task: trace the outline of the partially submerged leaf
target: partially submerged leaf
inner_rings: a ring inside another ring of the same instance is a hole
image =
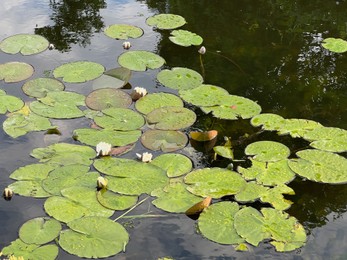
[[[6,38],[0,42],[0,49],[4,52],[10,54],[15,54],[20,53],[23,55],[31,55],[39,53],[47,49],[49,45],[49,43],[46,38],[42,36],[34,34],[17,34]]]
[[[205,209],[209,207],[212,201],[212,197],[209,196],[207,197],[201,201],[195,204],[184,212],[188,216],[199,214]]]
[[[124,24],[114,24],[105,28],[104,32],[106,36],[107,36],[114,39],[121,39],[126,40],[130,38],[138,38],[142,36],[143,32],[144,31],[140,28],[132,25]]]
[[[259,141],[251,144],[247,146],[245,150],[245,154],[253,156],[252,158],[255,160],[263,162],[275,162],[280,160],[285,159],[290,155],[290,151],[288,147],[280,143],[272,141]]]
[[[158,14],[153,16],[152,16],[147,19],[146,22],[149,26],[155,26],[160,29],[174,29],[182,26],[186,23],[185,19],[181,16],[173,14]]]
[[[4,80],[7,83],[13,83],[28,79],[32,76],[34,72],[34,68],[30,65],[26,63],[22,62],[8,62],[6,63],[0,64],[0,80]]]
[[[185,147],[188,141],[188,139],[186,135],[182,132],[169,130],[170,131],[158,130],[147,130],[141,137],[141,143],[147,148],[154,151],[161,150],[164,152],[171,152],[176,151]]]
[[[164,65],[165,61],[162,57],[154,53],[146,51],[129,51],[122,54],[118,57],[118,63],[123,67],[136,71],[145,71],[148,69],[155,69],[159,68]]]
[[[137,196],[133,196],[118,194],[111,191],[105,189],[101,189],[101,190],[97,192],[97,200],[98,200],[100,204],[109,209],[116,210],[124,210],[129,208],[136,204],[138,198]]]
[[[173,35],[169,37],[170,41],[178,45],[186,47],[193,45],[198,46],[196,45],[201,45],[203,41],[202,37],[196,34],[186,30],[175,30],[171,32],[171,35]]]
[[[165,69],[165,70],[160,71],[157,75],[157,80],[166,87],[179,90],[187,90],[192,89],[199,86],[203,83],[203,77],[197,72],[187,68],[175,67],[170,70]]]
[[[1,89],[0,90],[0,114],[5,114],[7,111],[12,112],[13,112],[20,109],[24,106],[24,102],[21,99],[11,95],[7,95],[5,91]]]
[[[101,110],[113,107],[120,108],[127,108],[132,102],[130,95],[125,92],[121,90],[115,89],[106,88],[102,89],[98,89],[90,93],[86,98],[85,102],[87,106],[91,109],[97,110],[101,111]]]
[[[25,94],[31,97],[40,98],[42,98],[46,96],[48,92],[57,91],[62,91],[66,88],[65,87],[63,83],[55,79],[51,78],[38,78],[27,81],[22,87],[22,89]]]
[[[168,106],[183,107],[183,102],[180,98],[173,94],[165,93],[152,93],[154,94],[149,94],[141,98],[135,103],[135,107],[140,113],[144,114],[148,114],[154,110],[159,108]]]
[[[131,77],[131,70],[122,67],[118,67],[107,71],[101,76],[93,81],[93,88],[94,90],[104,88],[114,88],[116,89],[124,87],[129,81]]]

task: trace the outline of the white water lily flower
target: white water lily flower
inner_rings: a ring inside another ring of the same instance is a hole
[[[97,187],[100,189],[106,188],[107,186],[108,180],[100,176],[100,177],[97,178]]]
[[[5,199],[6,200],[10,200],[12,198],[13,194],[13,193],[12,189],[11,189],[7,187],[8,188],[5,188],[3,192],[3,196]]]
[[[131,94],[131,98],[135,101],[144,96],[147,95],[147,90],[145,88],[141,87],[135,87],[132,93]]]
[[[99,142],[96,147],[97,156],[108,156],[110,154],[112,146],[111,144],[104,142]]]
[[[136,155],[138,158],[139,159],[143,162],[148,163],[146,162],[151,162],[152,160],[153,155],[150,153],[146,152],[142,154],[136,153]]]
[[[206,49],[203,45],[198,51],[199,53],[203,55],[204,54],[206,53]]]
[[[127,41],[125,43],[124,41],[122,45],[125,50],[126,48],[126,50],[131,48],[131,43]]]

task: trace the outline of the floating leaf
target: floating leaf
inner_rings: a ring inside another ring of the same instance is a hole
[[[212,197],[206,197],[206,198],[199,202],[194,205],[185,211],[185,213],[186,215],[191,217],[192,216],[200,214],[204,209],[208,208],[211,203],[212,199]]]
[[[198,45],[202,44],[203,40],[202,37],[196,34],[186,30],[175,30],[171,32],[171,35],[173,35],[169,37],[170,41],[178,45],[186,47],[193,45]]]
[[[296,153],[299,159],[292,159],[288,162],[289,166],[293,171],[299,175],[312,181],[336,184],[343,183],[347,183],[347,159],[343,157],[333,153],[325,151],[315,150],[303,150]]]
[[[147,123],[152,127],[156,129],[163,130],[177,130],[189,127],[189,126],[193,125],[196,120],[196,114],[191,110],[186,108],[180,107],[171,107],[165,106],[167,107],[158,108],[152,111],[146,115]]]
[[[73,133],[74,139],[86,144],[93,146],[96,146],[98,143],[106,141],[113,146],[123,146],[134,143],[140,138],[141,134],[141,130],[123,131],[117,131],[109,129],[103,129],[99,130],[97,129],[83,128],[81,129],[76,129]]]
[[[210,196],[213,198],[220,198],[227,195],[233,195],[239,192],[243,187],[246,183],[244,179],[236,172],[225,169],[214,167],[216,168],[206,168],[193,171],[186,175],[184,179],[185,183],[189,185],[188,190],[192,193],[199,196],[205,197]]]
[[[263,162],[275,162],[280,160],[285,159],[290,155],[290,151],[288,147],[280,143],[271,141],[258,141],[247,146],[244,152],[248,155],[252,155],[254,160],[260,161]]]
[[[323,40],[322,45],[322,46],[330,51],[338,53],[342,53],[347,51],[347,41],[344,40],[340,38],[327,38]]]
[[[115,68],[107,71],[101,76],[93,81],[93,88],[94,90],[102,88],[121,88],[125,86],[129,81],[131,77],[131,70],[127,69],[128,68],[118,67],[120,68]]]
[[[158,108],[164,107],[168,106],[183,107],[183,102],[180,98],[173,94],[165,93],[152,93],[154,94],[149,94],[139,99],[135,104],[135,108],[141,113],[146,115]]]
[[[223,244],[235,244],[240,243],[245,241],[237,233],[234,227],[234,217],[235,213],[239,211],[239,207],[237,203],[233,202],[224,201],[212,205],[203,211],[199,218],[198,225],[199,230],[204,237],[215,242]]]
[[[183,133],[179,131],[175,131],[153,130],[147,130],[141,137],[141,143],[147,148],[154,151],[161,150],[164,152],[172,152],[181,149],[185,147],[188,141],[188,140],[187,136]]]
[[[12,112],[20,109],[24,106],[24,102],[20,99],[14,96],[9,95],[8,96],[4,90],[0,89],[0,114],[5,114],[7,111]]]
[[[109,209],[116,210],[124,210],[129,208],[136,204],[138,197],[136,196],[121,195],[105,189],[101,189],[97,194],[97,200],[98,200],[100,204]]]
[[[192,167],[193,167],[192,162],[189,158],[181,154],[176,154],[172,153],[170,154],[163,154],[155,158],[151,163],[163,169],[167,172],[167,176],[170,177],[177,177],[185,174],[191,171]]]
[[[84,82],[95,79],[101,76],[104,72],[105,68],[100,64],[94,62],[86,61],[78,61],[76,62],[72,62],[64,64],[54,69],[53,74],[55,78],[59,78],[62,77],[64,82],[75,83],[79,83]]]
[[[62,228],[61,224],[57,220],[45,217],[35,218],[30,220],[26,222],[20,227],[19,232],[19,238],[24,242],[30,244],[39,244],[37,245],[45,244],[51,241],[57,237]]]
[[[30,55],[39,53],[47,49],[49,45],[49,42],[43,37],[39,35],[29,34],[17,34],[4,39],[0,44],[0,49],[4,52],[10,54],[15,54],[20,53],[23,55]]]
[[[13,83],[28,79],[32,76],[34,72],[34,68],[30,65],[26,63],[22,62],[6,62],[8,63],[0,64],[0,80],[4,80],[7,83]]]
[[[313,129],[322,127],[323,126],[319,123],[311,120],[301,119],[286,119],[280,129],[278,129],[278,133],[281,135],[289,134],[294,138],[299,137],[303,137],[308,131],[312,131]]]
[[[65,87],[63,83],[55,79],[51,78],[38,78],[27,81],[22,87],[22,89],[25,94],[31,97],[40,98],[42,98],[46,96],[48,92],[57,91],[62,91],[66,88]]]
[[[203,83],[203,77],[197,72],[187,68],[175,67],[170,70],[165,69],[165,70],[160,71],[157,75],[157,80],[166,87],[179,90],[187,90],[192,89],[199,86]]]
[[[121,90],[115,89],[106,88],[104,89],[98,89],[92,92],[87,96],[85,101],[87,106],[92,109],[101,111],[101,110],[113,107],[122,108],[127,108],[132,102],[130,95],[125,92]]]
[[[126,249],[125,247],[129,240],[129,235],[123,226],[118,223],[103,217],[85,217],[72,221],[67,224],[70,229],[62,231],[59,240],[59,245],[66,251],[71,254],[87,258],[102,258],[114,255]]]
[[[147,25],[151,26],[155,26],[160,29],[173,29],[178,28],[182,26],[187,23],[186,22],[185,19],[181,16],[173,14],[159,14],[148,18],[146,21]]]
[[[42,188],[40,180],[25,180],[23,181],[17,181],[13,183],[8,186],[13,192],[22,196],[30,197],[43,198],[51,196],[52,195],[48,193]]]
[[[56,168],[52,165],[46,164],[32,164],[21,167],[20,167],[13,172],[9,177],[12,179],[25,181],[26,180],[33,180],[40,181],[46,178],[47,177],[49,172],[55,169]]]
[[[114,39],[121,39],[126,40],[130,38],[138,38],[142,36],[143,34],[143,30],[140,28],[132,25],[124,24],[114,24],[105,28],[104,32],[106,36],[107,36]]]
[[[122,54],[118,57],[118,63],[123,67],[136,71],[146,71],[148,67],[148,69],[155,69],[159,68],[164,65],[165,61],[163,58],[158,55],[151,52],[145,51],[129,51]]]
[[[262,129],[270,131],[280,130],[282,127],[285,121],[286,120],[282,117],[276,114],[266,113],[262,114],[261,114],[254,116],[251,120],[251,124],[255,127],[262,126]]]

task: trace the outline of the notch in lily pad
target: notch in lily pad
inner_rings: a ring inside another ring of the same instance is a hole
[[[140,28],[139,27],[127,24],[114,24],[105,28],[104,32],[106,36],[107,36],[114,39],[119,39],[126,40],[130,38],[138,38],[142,36],[143,34],[143,30]]]
[[[146,22],[148,26],[155,26],[159,29],[167,30],[171,29],[175,29],[180,27],[187,23],[186,22],[186,21],[182,16],[173,14],[160,14],[147,18]]]
[[[157,69],[164,65],[165,63],[165,59],[160,56],[154,53],[146,51],[142,51],[138,50],[139,51],[129,51],[122,54],[118,57],[118,62],[121,66],[129,69],[135,71],[145,71],[148,69]]]
[[[203,77],[197,72],[193,70],[186,68],[179,67],[175,67],[170,70],[165,69],[165,70],[160,71],[157,75],[157,80],[166,87],[179,90],[187,90],[192,89],[199,86],[203,83]]]
[[[196,46],[201,45],[203,41],[202,37],[192,32],[185,30],[175,30],[171,32],[171,36],[169,37],[170,41],[176,44],[184,47],[188,47],[193,45]]]
[[[0,43],[0,50],[1,50],[6,53],[11,54],[15,54],[20,53],[23,55],[31,55],[36,54],[42,52],[48,48],[49,44],[49,43],[46,38],[43,37],[43,36],[31,34],[16,34],[4,39]]]
[[[274,162],[285,159],[290,155],[290,151],[288,147],[280,143],[272,141],[259,141],[251,144],[246,147],[245,152],[248,155],[252,155],[254,160],[260,161],[263,162]]]
[[[171,152],[176,151],[185,147],[188,141],[187,137],[183,132],[171,130],[147,130],[141,137],[141,143],[147,148],[154,151],[160,150],[164,152]]]

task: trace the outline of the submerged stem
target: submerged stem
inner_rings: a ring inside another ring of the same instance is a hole
[[[137,207],[147,200],[149,197],[148,197],[144,198],[144,199],[140,201],[128,210],[119,216],[115,219],[113,220],[114,222],[123,217]]]

